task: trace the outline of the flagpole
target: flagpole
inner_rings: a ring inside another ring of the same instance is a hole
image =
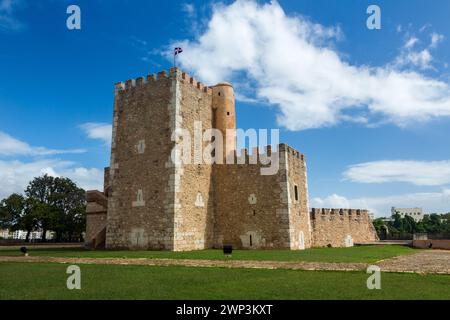
[[[178,47],[177,46],[174,50],[173,54],[174,54],[173,60],[173,64],[174,68],[178,67],[176,65],[176,56],[182,52],[182,48]]]

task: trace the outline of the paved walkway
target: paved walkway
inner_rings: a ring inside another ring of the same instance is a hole
[[[94,264],[117,265],[137,265],[162,266],[214,267],[237,268],[308,270],[349,271],[355,271],[366,270],[369,264],[365,263],[340,263],[318,262],[292,262],[280,261],[218,260],[182,259],[158,259],[136,258],[131,259],[117,258],[76,258],[32,256],[26,257],[21,256],[17,257],[0,256],[0,262],[60,263],[69,264]],[[382,272],[428,273],[450,274],[450,251],[430,250],[380,261],[374,264],[379,266]]]

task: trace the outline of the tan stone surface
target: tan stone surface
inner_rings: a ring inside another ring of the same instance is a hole
[[[378,239],[376,232],[370,219],[367,210],[343,209],[319,209],[313,208],[311,211],[311,220],[313,231],[314,246],[319,247],[330,245],[333,247],[342,247],[346,246],[346,240],[349,235],[353,243],[365,243],[377,241]]]
[[[90,191],[87,191],[86,196],[87,203],[86,206],[86,228],[85,241],[88,246],[91,246],[99,234],[106,228],[107,210],[107,199],[104,193],[94,190]]]

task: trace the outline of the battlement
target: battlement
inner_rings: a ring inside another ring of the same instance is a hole
[[[263,148],[265,149],[261,151],[259,147],[255,147],[251,149],[251,153],[248,148],[241,148],[238,153],[235,149],[234,154],[235,163],[238,164],[254,164],[258,163],[263,159],[262,163],[264,160],[269,158],[272,154],[276,154],[272,150],[272,145],[268,145]]]
[[[341,209],[331,208],[333,209],[327,208],[311,208],[310,215],[311,219],[315,219],[322,216],[337,216],[358,217],[368,217],[369,211],[364,209]]]
[[[279,150],[281,151],[285,151],[290,155],[291,155],[296,158],[303,160],[301,161],[306,161],[306,159],[305,155],[301,153],[297,150],[293,148],[286,144],[283,143],[279,145]]]
[[[250,150],[246,148],[239,149],[239,151],[235,150],[234,153],[235,164],[254,164],[259,163],[265,165],[271,162],[265,163],[270,160],[270,157],[274,154],[283,154],[286,150],[288,153],[288,155],[292,155],[295,158],[299,158],[302,162],[306,161],[305,156],[298,151],[287,145],[287,144],[282,143],[277,145],[277,149],[273,150],[271,145],[264,146],[262,151],[260,147],[254,147]]]
[[[149,74],[145,77],[139,77],[135,79],[130,79],[123,82],[119,82],[115,84],[115,93],[116,95],[122,92],[150,85],[155,84],[161,81],[165,81],[169,79],[173,79],[178,78],[181,82],[190,84],[198,90],[207,94],[212,94],[212,88],[198,81],[193,77],[182,71],[178,68],[174,67],[169,70],[169,73],[165,70],[160,71],[155,74]]]

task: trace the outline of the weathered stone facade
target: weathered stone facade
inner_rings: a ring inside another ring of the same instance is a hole
[[[169,74],[162,72],[115,85],[112,141],[110,167],[105,169],[105,185],[103,194],[96,190],[88,193],[87,243],[100,241],[95,232],[105,233],[105,248],[127,248],[160,249],[180,251],[220,247],[224,244],[230,244],[238,248],[272,248],[301,249],[330,244],[330,237],[323,233],[332,233],[332,246],[343,246],[342,234],[349,234],[355,239],[374,240],[364,232],[371,232],[371,221],[367,220],[344,225],[339,219],[335,221],[336,231],[331,223],[317,222],[316,215],[308,212],[307,170],[305,156],[285,144],[280,144],[273,152],[269,145],[265,151],[256,149],[250,154],[247,150],[236,151],[236,138],[228,133],[227,129],[235,129],[236,124],[233,87],[225,82],[212,87],[205,86],[177,68],[172,68]],[[206,164],[196,151],[200,147],[207,152],[211,142],[204,139],[197,140],[195,135],[215,128],[223,132],[223,141],[231,141],[231,148],[220,155],[210,152],[216,163]],[[194,141],[189,153],[191,164],[172,160],[187,155],[180,152],[186,142],[177,135],[184,130],[188,132]],[[262,175],[261,171],[271,165],[267,160],[278,161],[278,170],[272,174]],[[100,193],[107,198],[107,213],[98,207]],[[220,157],[233,159],[222,164],[216,159]]]
[[[353,243],[361,243],[377,241],[378,237],[372,223],[367,210],[343,209],[322,209],[312,208],[310,214],[313,231],[313,246],[318,247],[326,246],[339,247],[346,247],[353,246]]]

